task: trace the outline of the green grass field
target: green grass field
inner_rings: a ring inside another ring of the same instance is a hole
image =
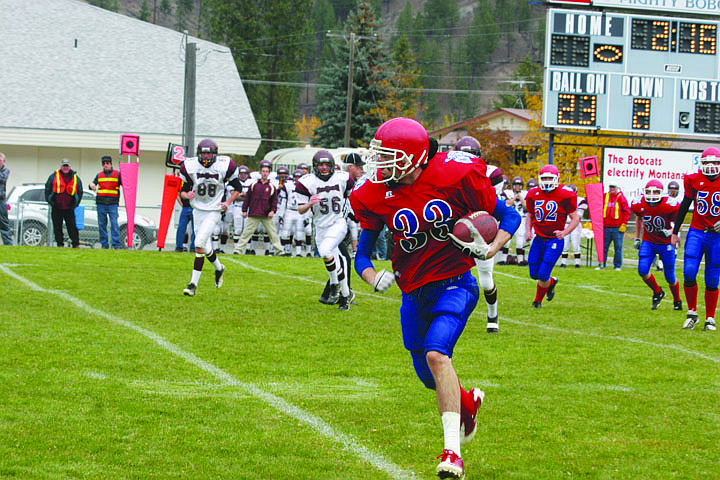
[[[399,315],[400,293],[396,286],[385,295],[374,294],[355,274],[352,280],[359,305],[344,313],[316,301],[327,277],[319,259],[220,256],[227,267],[223,289],[214,289],[212,267],[207,264],[196,298],[183,297],[182,290],[189,280],[193,256],[176,253],[0,247],[0,364],[0,478],[39,479],[170,479],[375,479],[434,478],[435,458],[442,450],[442,430],[433,395],[417,380],[400,336]],[[673,311],[669,293],[657,311],[650,311],[651,292],[628,265],[622,272],[556,268],[560,280],[555,300],[536,310],[530,308],[536,286],[523,267],[496,267],[500,303],[500,335],[485,334],[485,303],[475,311],[456,349],[454,363],[464,387],[481,386],[487,393],[474,442],[462,450],[468,479],[554,479],[558,478],[643,479],[720,478],[720,339],[717,333],[681,330],[685,312]]]

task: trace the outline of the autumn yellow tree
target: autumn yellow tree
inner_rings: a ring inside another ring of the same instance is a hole
[[[311,145],[314,134],[315,129],[320,125],[320,121],[316,117],[312,116],[309,120],[303,115],[301,120],[295,120],[295,128],[298,139],[306,144]]]

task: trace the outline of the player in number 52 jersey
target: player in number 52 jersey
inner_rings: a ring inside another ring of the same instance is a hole
[[[557,277],[551,277],[552,270],[560,257],[564,247],[564,237],[574,230],[580,220],[577,210],[577,193],[570,188],[559,184],[559,170],[553,165],[545,165],[539,172],[538,181],[539,185],[529,190],[526,196],[526,204],[528,212],[526,223],[526,240],[531,241],[533,227],[536,234],[529,251],[528,257],[530,278],[538,280],[535,299],[531,305],[535,308],[540,308],[543,298],[547,295],[547,300],[551,301],[554,297],[556,285],[558,281]],[[566,225],[566,219],[570,215],[570,222]]]
[[[677,215],[679,204],[675,198],[662,195],[663,185],[657,180],[649,180],[644,190],[644,195],[635,198],[631,206],[631,211],[636,214],[636,237],[634,245],[639,251],[638,273],[653,292],[652,303],[652,311],[657,308],[665,294],[650,271],[650,267],[657,254],[663,262],[665,278],[673,295],[674,310],[682,310],[682,304],[679,294],[679,287],[675,273],[676,250],[670,241],[672,223]]]
[[[691,329],[698,323],[697,307],[698,288],[696,279],[702,257],[705,256],[705,298],[706,312],[705,331],[716,331],[716,326],[714,318],[718,299],[718,285],[720,281],[720,149],[712,146],[703,151],[700,160],[700,171],[684,176],[684,197],[680,205],[675,222],[671,241],[674,246],[679,244],[678,234],[690,205],[695,202],[691,223],[685,243],[684,256],[684,289],[688,308],[687,317],[682,328]]]

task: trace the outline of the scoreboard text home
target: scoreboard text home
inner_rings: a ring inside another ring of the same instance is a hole
[[[717,48],[718,22],[681,18],[551,9],[549,13],[546,43],[543,124],[547,127],[596,129],[635,132],[692,135],[720,135],[720,68]]]

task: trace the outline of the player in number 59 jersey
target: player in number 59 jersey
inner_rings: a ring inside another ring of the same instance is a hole
[[[697,308],[698,287],[696,279],[702,257],[705,256],[705,296],[706,312],[705,331],[715,331],[716,327],[714,318],[718,299],[718,285],[720,281],[720,149],[710,146],[702,154],[700,160],[700,171],[684,176],[684,196],[677,214],[671,241],[674,246],[679,244],[678,234],[690,205],[695,202],[691,224],[685,241],[683,274],[684,278],[684,288],[688,309],[687,316],[683,328],[692,329],[698,321]]]
[[[543,298],[547,295],[547,300],[551,301],[554,297],[556,285],[558,281],[557,277],[551,277],[552,270],[560,257],[564,247],[564,237],[574,230],[579,223],[580,219],[577,210],[577,193],[570,188],[559,184],[559,170],[553,165],[545,165],[539,172],[538,181],[539,185],[529,190],[526,196],[526,203],[528,214],[526,221],[526,240],[531,241],[533,228],[536,234],[529,251],[528,257],[530,278],[538,280],[535,299],[531,305],[535,308],[540,308]],[[570,215],[570,222],[566,225],[566,219]]]
[[[657,254],[663,262],[665,278],[673,295],[675,310],[682,310],[682,305],[679,294],[679,287],[675,273],[676,252],[674,246],[670,244],[671,226],[676,217],[679,205],[675,198],[662,195],[663,185],[657,180],[650,180],[646,185],[643,195],[636,197],[631,206],[631,211],[636,214],[636,237],[634,245],[639,251],[638,273],[644,281],[653,291],[652,304],[652,311],[657,308],[665,294],[650,271],[650,267]]]

